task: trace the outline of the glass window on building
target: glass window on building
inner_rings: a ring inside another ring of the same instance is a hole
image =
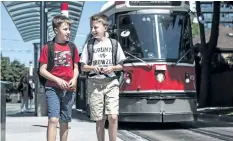
[[[201,4],[201,9],[206,8],[205,5],[206,4]]]
[[[212,4],[201,4],[201,8],[212,8]]]
[[[205,27],[205,31],[208,31],[211,27],[211,23],[207,23],[203,26]]]
[[[229,13],[229,18],[233,19],[233,13]]]
[[[207,25],[208,28],[211,28],[211,25],[213,24],[209,23]]]
[[[225,4],[221,4],[221,8],[225,8]]]
[[[206,18],[212,18],[212,13],[207,13],[206,16]]]
[[[204,24],[204,28],[206,29],[207,28],[207,24]]]
[[[227,15],[225,13],[221,13],[220,16],[220,18],[224,17]],[[220,19],[220,20],[221,20],[222,19]]]

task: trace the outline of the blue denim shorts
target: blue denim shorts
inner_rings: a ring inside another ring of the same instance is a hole
[[[48,109],[48,117],[50,118],[55,117],[60,119],[60,122],[67,122],[65,123],[71,122],[72,112],[72,107],[74,103],[75,97],[75,93],[72,91],[66,91],[59,89],[55,87],[45,87],[45,92],[47,101]]]

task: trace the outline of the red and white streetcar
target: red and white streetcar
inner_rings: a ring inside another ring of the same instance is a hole
[[[100,12],[110,17],[110,28],[112,32],[110,32],[109,36],[118,40],[120,43],[127,57],[127,59],[124,64],[124,70],[119,80],[120,84],[120,96],[119,121],[130,122],[174,122],[191,121],[195,120],[196,104],[197,103],[196,96],[195,68],[194,55],[194,49],[192,41],[192,36],[191,23],[189,11],[189,2],[185,1],[109,1],[104,4]],[[84,102],[86,110],[88,114],[88,102]],[[80,87],[80,89],[85,89],[84,87]],[[86,39],[88,41],[91,36]],[[85,90],[80,91],[85,92]]]

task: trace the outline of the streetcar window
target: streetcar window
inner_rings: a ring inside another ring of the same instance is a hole
[[[166,14],[148,13],[124,14],[120,15],[118,19],[119,21],[119,25],[118,29],[121,31],[126,30],[126,29],[130,31],[130,35],[127,37],[121,37],[118,32],[119,41],[122,46],[123,50],[124,50],[140,58],[145,59],[158,59],[162,60],[167,59],[178,60],[184,53],[190,49],[190,32],[189,25],[190,27],[189,18],[184,12],[179,13]],[[183,58],[188,60],[192,59],[192,51],[186,56]]]

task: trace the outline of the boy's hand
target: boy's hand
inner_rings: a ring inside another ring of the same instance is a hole
[[[69,83],[69,88],[76,88],[77,80],[78,79],[74,79],[74,78],[70,80]]]
[[[97,66],[92,66],[92,71],[96,72],[94,73],[98,73],[102,70]]]
[[[69,87],[69,84],[64,80],[60,78],[58,78],[57,77],[56,82],[60,87],[61,89],[65,89]]]
[[[113,72],[113,66],[108,66],[110,67],[104,67],[102,71],[102,73],[109,74]]]

